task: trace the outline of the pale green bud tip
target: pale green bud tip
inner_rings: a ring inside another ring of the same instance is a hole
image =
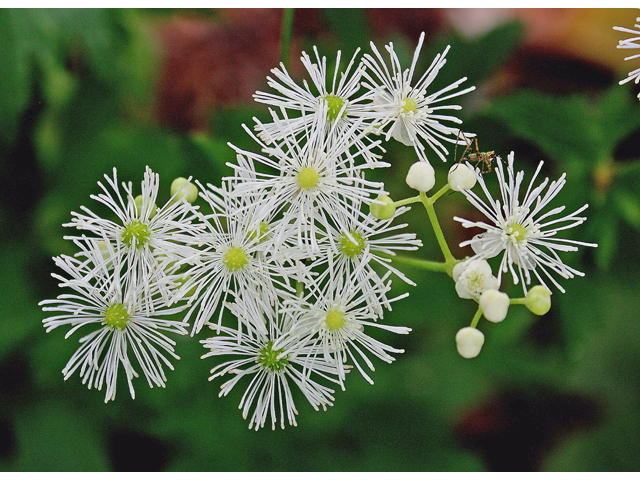
[[[481,350],[485,340],[485,337],[483,333],[474,327],[464,327],[458,331],[455,338],[458,352],[463,358],[469,359],[477,357]]]
[[[432,166],[427,162],[420,161],[413,164],[410,168],[406,178],[407,185],[412,188],[421,192],[427,192],[433,188],[435,184],[435,172]]]
[[[544,315],[550,310],[551,304],[551,292],[545,287],[541,285],[538,285],[529,290],[525,298],[525,306],[533,313],[537,315]]]
[[[370,205],[370,213],[376,218],[382,220],[386,220],[392,218],[395,214],[396,208],[393,200],[389,196],[385,195],[381,195],[376,198],[376,201],[384,202],[383,205],[378,203],[372,202]]]
[[[198,195],[198,190],[196,186],[183,177],[178,177],[172,182],[171,187],[171,195],[173,196],[178,193],[179,197],[185,199],[189,203],[193,203],[197,199]]]
[[[459,163],[452,166],[448,174],[448,182],[451,189],[455,191],[459,191],[471,189],[476,183],[477,179],[473,170],[466,165],[461,163]]]
[[[479,304],[485,318],[490,321],[496,323],[503,321],[506,317],[510,303],[510,300],[507,294],[494,289],[490,289],[483,292],[479,300]]]
[[[135,205],[136,207],[136,211],[141,215],[145,215],[143,214],[147,213],[142,211],[143,207],[143,197],[142,195],[138,195],[134,200]],[[155,203],[151,205],[147,205],[146,208],[151,210],[150,211],[148,217],[148,218],[152,218],[155,214],[157,210],[157,206]]]

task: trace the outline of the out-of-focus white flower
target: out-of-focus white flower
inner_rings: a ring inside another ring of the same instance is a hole
[[[410,168],[406,177],[406,182],[409,187],[424,193],[430,191],[435,184],[435,172],[432,166],[427,162],[420,161],[413,164]]]
[[[485,340],[484,333],[473,327],[464,327],[458,331],[455,337],[458,353],[464,358],[469,359],[477,357],[481,350]]]
[[[479,300],[479,305],[482,310],[484,317],[488,320],[494,323],[498,323],[504,320],[506,317],[510,303],[510,300],[507,294],[494,289],[484,290]]]
[[[502,273],[510,272],[515,284],[521,280],[525,295],[531,280],[531,272],[546,287],[542,274],[561,291],[565,291],[551,274],[552,271],[566,279],[585,274],[563,263],[557,252],[578,251],[577,245],[595,247],[596,244],[556,237],[557,232],[582,224],[587,218],[576,216],[588,207],[587,204],[572,213],[556,219],[549,219],[565,210],[564,206],[554,208],[545,213],[541,212],[555,197],[566,183],[565,173],[556,181],[550,183],[547,177],[538,187],[532,188],[544,162],[541,162],[531,180],[521,204],[519,198],[520,190],[525,172],[514,173],[514,153],[510,152],[506,173],[502,161],[498,158],[496,173],[499,183],[502,201],[493,199],[481,174],[476,173],[478,180],[487,199],[487,203],[471,190],[466,190],[462,192],[473,206],[486,216],[490,222],[470,221],[454,216],[465,228],[477,227],[486,231],[460,244],[461,248],[470,244],[475,253],[474,258],[491,258],[503,254],[497,278],[500,284]],[[542,196],[543,190],[548,186],[547,192]]]
[[[499,289],[499,284],[497,279],[492,273],[491,268],[487,261],[483,259],[476,259],[456,264],[453,269],[453,278],[455,282],[456,291],[461,298],[466,299],[474,299],[478,300],[484,291],[490,289]]]
[[[445,58],[449,49],[449,45],[442,54],[438,54],[426,72],[412,85],[416,66],[424,38],[424,31],[420,37],[410,68],[403,71],[392,43],[385,46],[390,56],[391,72],[376,46],[371,41],[371,47],[376,58],[368,54],[363,55],[363,63],[372,71],[365,70],[363,74],[370,83],[363,82],[364,86],[374,92],[374,108],[386,114],[386,118],[382,121],[378,130],[386,133],[386,140],[392,137],[406,145],[413,146],[420,160],[427,163],[424,143],[434,150],[444,162],[449,152],[440,141],[456,143],[459,129],[443,124],[449,122],[456,124],[463,123],[460,119],[451,115],[441,115],[441,111],[462,109],[459,105],[445,105],[441,103],[476,89],[471,87],[451,93],[465,81],[466,77],[436,92],[429,92],[428,88],[446,62]],[[474,135],[466,133],[467,137]],[[458,143],[463,144],[462,139]]]
[[[102,218],[84,206],[80,208],[87,214],[72,212],[72,221],[62,226],[73,227],[87,233],[88,237],[96,242],[104,242],[103,255],[114,255],[110,260],[112,265],[121,265],[125,270],[121,277],[126,287],[130,282],[134,289],[142,288],[142,294],[138,300],[140,307],[147,312],[151,312],[151,304],[150,277],[171,268],[172,263],[194,254],[194,248],[203,230],[196,216],[196,207],[181,199],[183,192],[179,190],[162,208],[157,208],[156,203],[159,185],[159,176],[147,167],[141,184],[142,194],[134,199],[131,182],[122,184],[125,195],[123,196],[118,186],[116,168],[113,169],[113,178],[104,176],[113,193],[99,181],[98,184],[104,193],[91,197],[109,208],[117,217],[118,221]],[[156,283],[160,293],[168,304],[174,298],[173,287],[169,282],[163,281],[161,276]],[[82,237],[76,236],[68,236],[64,238],[74,240]]]
[[[456,163],[450,169],[448,175],[448,182],[451,189],[455,191],[461,191],[470,189],[474,187],[477,180],[475,170],[469,165],[461,163]]]
[[[295,417],[297,413],[292,391],[292,384],[298,387],[312,407],[317,411],[321,406],[324,410],[333,405],[335,391],[317,382],[322,379],[338,384],[336,366],[321,358],[316,358],[312,346],[301,342],[290,334],[293,319],[280,314],[278,308],[263,310],[256,304],[252,304],[250,308],[238,310],[235,304],[230,306],[230,310],[236,315],[250,315],[254,317],[249,323],[264,323],[267,328],[238,335],[238,330],[226,327],[220,327],[221,334],[201,341],[202,345],[210,351],[201,358],[216,356],[236,358],[225,361],[212,369],[210,380],[226,375],[232,375],[231,379],[222,384],[220,396],[226,396],[242,379],[247,378],[249,383],[239,405],[246,420],[252,410],[249,427],[257,430],[265,425],[269,416],[273,430],[278,422],[284,430],[286,420],[290,425],[297,426]]]
[[[64,337],[67,338],[80,328],[93,326],[94,330],[80,339],[81,344],[62,371],[65,381],[79,368],[83,383],[100,390],[106,385],[105,402],[115,399],[118,372],[121,365],[124,369],[131,395],[135,397],[132,379],[139,376],[132,362],[135,358],[150,387],[157,386],[165,387],[166,377],[164,373],[164,366],[174,369],[166,355],[179,359],[174,350],[175,343],[162,332],[187,334],[187,322],[159,318],[179,313],[185,309],[185,305],[167,308],[158,288],[158,275],[148,277],[149,284],[144,285],[123,282],[120,275],[121,269],[105,259],[98,245],[92,240],[86,238],[75,243],[84,247],[82,254],[83,260],[66,256],[54,257],[55,264],[68,276],[52,275],[61,282],[59,286],[73,290],[72,294],[63,293],[53,300],[39,302],[45,312],[53,312],[54,316],[42,320],[47,332],[58,327],[67,325],[71,328]],[[152,315],[141,310],[138,299],[143,294],[147,295]]]
[[[636,23],[635,26],[636,30],[624,27],[613,26],[613,29],[619,31],[632,34],[633,37],[625,39],[619,41],[617,48],[622,49],[631,49],[640,48],[640,24]],[[620,85],[632,81],[637,84],[640,82],[640,67],[628,73],[627,77],[619,82]],[[640,57],[640,53],[625,57],[625,61],[631,60]],[[640,22],[640,17],[636,18],[636,22]],[[640,99],[640,92],[638,95],[638,99]]]

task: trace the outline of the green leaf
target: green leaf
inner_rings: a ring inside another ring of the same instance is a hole
[[[0,142],[7,144],[12,144],[16,136],[21,114],[29,102],[31,85],[30,79],[31,69],[29,58],[24,55],[24,43],[19,34],[19,29],[16,24],[20,19],[20,10],[8,9],[0,9],[0,63],[2,70],[0,77],[0,129]]]
[[[528,140],[542,149],[548,155],[559,160],[567,158],[580,158],[594,162],[603,151],[603,137],[600,127],[594,123],[593,108],[584,96],[556,97],[529,91],[523,91],[493,102],[483,113],[503,123],[505,127],[518,137]]]
[[[15,462],[9,465],[9,469],[16,471],[105,471],[110,467],[104,438],[95,424],[96,415],[86,416],[83,411],[45,396],[40,403],[30,404],[17,415],[14,422],[17,449]]]
[[[618,219],[615,215],[604,214],[604,208],[594,220],[594,224],[598,226],[596,239],[598,247],[595,251],[596,262],[599,268],[608,269],[617,250],[618,244],[618,234],[619,230]]]
[[[614,201],[622,218],[626,220],[631,226],[637,229],[640,229],[640,200],[635,196],[621,189],[617,189],[612,192]]]
[[[462,84],[462,88],[473,85],[478,85],[490,75],[512,54],[523,39],[524,29],[522,24],[518,22],[511,22],[497,27],[479,38],[468,40],[456,35],[441,38],[431,44],[421,57],[427,59],[429,63],[438,53],[442,53],[448,44],[451,48],[447,55],[447,64],[442,69],[434,81],[432,89],[436,91],[447,86],[463,77],[467,77],[467,81]]]
[[[333,9],[329,8],[323,10],[324,17],[332,30],[339,39],[344,47],[342,49],[343,59],[350,59],[354,52],[359,48],[364,48],[369,44],[370,36],[369,28],[366,16],[362,9]],[[330,56],[335,58],[335,54]]]
[[[617,144],[631,133],[640,128],[640,103],[633,97],[629,93],[629,86],[622,86],[615,84],[609,90],[604,93],[600,102],[597,120],[601,127],[603,134],[603,146],[612,152]]]

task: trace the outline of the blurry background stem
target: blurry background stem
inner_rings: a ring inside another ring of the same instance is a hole
[[[291,36],[293,23],[294,9],[292,8],[284,8],[283,13],[281,33],[280,52],[280,56],[281,62],[285,65],[285,69],[289,67]]]

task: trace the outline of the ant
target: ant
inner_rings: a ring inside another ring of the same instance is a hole
[[[493,161],[498,158],[494,151],[484,152],[479,152],[477,136],[472,140],[475,144],[475,150],[473,150],[472,143],[467,138],[463,131],[459,130],[454,151],[454,159],[457,158],[457,147],[462,136],[466,144],[466,147],[461,157],[457,163],[462,163],[463,161],[474,162],[476,167],[481,163],[482,163],[481,173],[488,173],[492,171],[492,167],[491,165]],[[467,152],[471,152],[466,157]]]

